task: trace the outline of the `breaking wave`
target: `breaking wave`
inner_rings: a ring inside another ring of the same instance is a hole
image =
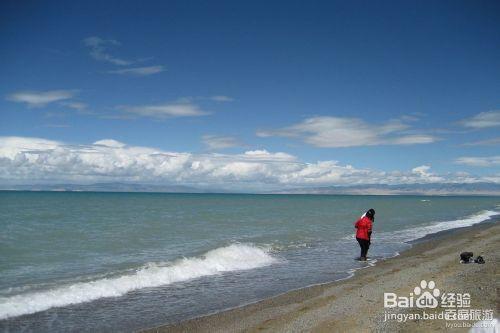
[[[451,229],[466,227],[485,221],[496,215],[500,214],[499,212],[490,210],[482,211],[465,218],[449,221],[437,222],[427,225],[389,232],[384,232],[374,236],[374,239],[408,242],[421,238],[428,235]]]
[[[274,264],[278,260],[270,255],[268,250],[245,244],[234,244],[212,250],[199,257],[183,258],[171,263],[150,263],[138,269],[134,273],[108,278],[103,278],[91,281],[81,282],[50,289],[5,297],[0,297],[0,319],[18,316],[42,311],[52,308],[93,301],[101,298],[122,296],[129,292],[140,289],[168,285],[173,283],[232,271],[247,270]]]

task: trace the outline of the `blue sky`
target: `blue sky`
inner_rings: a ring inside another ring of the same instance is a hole
[[[338,2],[334,1],[290,2],[104,1],[38,2],[3,1],[0,7],[1,34],[0,76],[0,153],[9,162],[0,169],[0,179],[23,182],[71,180],[76,182],[98,180],[154,181],[156,176],[166,182],[185,183],[193,176],[159,168],[168,161],[145,162],[140,167],[152,171],[147,176],[132,168],[145,159],[130,152],[133,147],[146,149],[144,154],[169,152],[189,157],[175,168],[190,169],[203,159],[206,170],[195,178],[195,184],[229,185],[267,179],[262,183],[278,185],[320,185],[381,182],[393,176],[391,183],[443,181],[500,181],[500,43],[500,4],[496,1],[422,1]],[[84,163],[86,168],[68,173],[61,161],[71,155],[73,163]],[[88,145],[106,157],[106,161],[81,157]],[[278,169],[268,166],[283,162],[278,153],[289,155]],[[365,175],[352,180],[350,169]],[[40,140],[48,140],[46,148],[40,148]],[[302,165],[289,171],[287,164]],[[316,167],[322,171],[304,171]]]

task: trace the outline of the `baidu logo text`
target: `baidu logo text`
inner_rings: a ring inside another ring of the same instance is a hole
[[[384,308],[393,308],[397,307],[402,308],[411,308],[416,306],[418,308],[436,308],[439,304],[440,290],[436,288],[435,281],[430,281],[422,280],[419,286],[414,287],[413,293],[410,293],[408,297],[403,296],[399,296],[395,293],[384,293]]]

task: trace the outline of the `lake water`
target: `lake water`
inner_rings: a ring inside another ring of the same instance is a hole
[[[357,269],[375,264],[378,259],[393,256],[410,246],[408,242],[432,233],[482,222],[500,213],[500,197],[352,196],[128,193],[30,192],[5,192],[0,192],[0,329],[7,332],[130,331],[170,323],[252,302],[290,290],[347,277]],[[370,260],[364,263],[355,260],[360,251],[354,237],[353,222],[370,207],[376,210]]]

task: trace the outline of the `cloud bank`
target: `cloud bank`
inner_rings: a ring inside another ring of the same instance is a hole
[[[301,161],[295,156],[281,152],[272,153],[265,150],[255,150],[237,154],[196,154],[181,152],[172,152],[150,147],[133,146],[111,139],[100,140],[88,145],[76,145],[57,141],[27,137],[0,137],[0,180],[27,183],[48,181],[53,182],[72,182],[125,181],[206,186],[217,188],[245,189],[252,188],[266,189],[305,186],[314,186],[372,184],[402,184],[444,182],[475,182],[484,180],[464,173],[437,175],[431,172],[429,166],[419,166],[409,171],[393,171],[389,172],[356,168],[350,165],[343,165],[334,160],[309,163]]]

